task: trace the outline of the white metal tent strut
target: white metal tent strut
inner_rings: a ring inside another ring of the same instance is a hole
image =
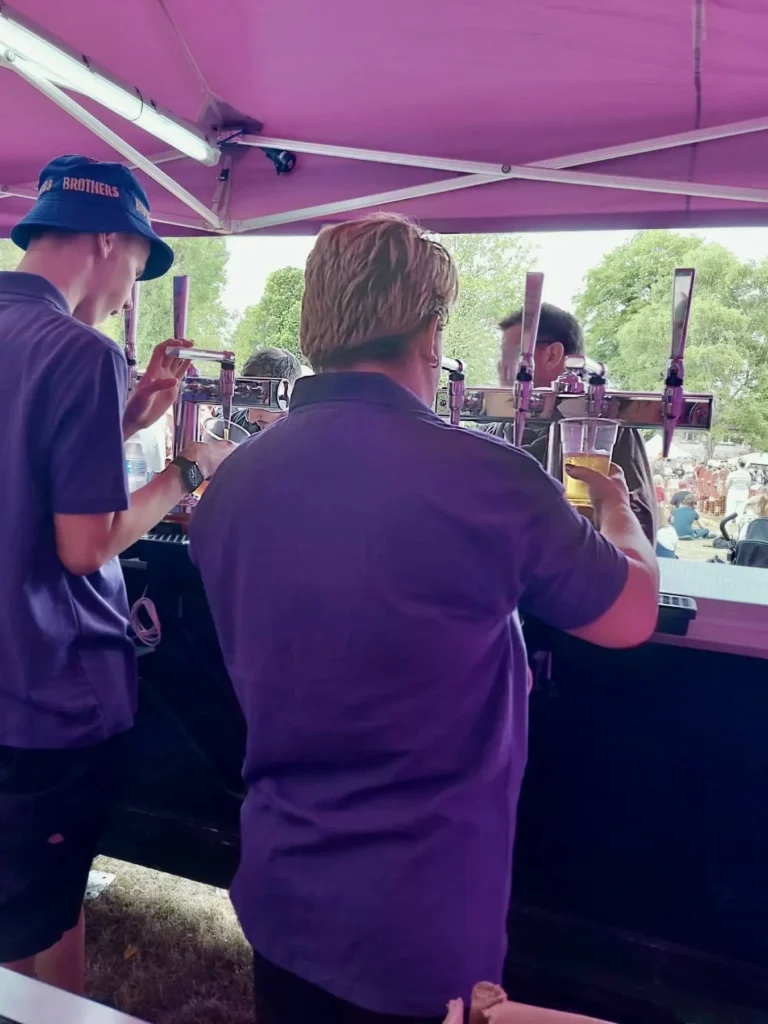
[[[768,117],[721,125],[523,164],[497,164],[364,149],[254,135],[228,133],[208,142],[213,149],[223,144],[275,149],[339,159],[426,169],[454,175],[423,184],[240,220],[231,219],[208,207],[159,166],[185,156],[172,150],[154,158],[147,157],[73,99],[66,90],[67,84],[22,60],[16,60],[13,51],[0,49],[0,67],[14,72],[121,155],[129,164],[145,173],[187,207],[192,216],[153,212],[155,222],[204,232],[238,234],[406,201],[412,199],[507,181],[524,180],[715,199],[768,205],[768,190],[762,189],[589,172],[582,169],[587,165],[768,130]],[[35,200],[37,191],[32,183],[0,185],[0,199],[14,197]],[[81,54],[75,54],[59,42],[40,33],[41,37],[92,71],[92,65]],[[134,88],[109,75],[110,81],[128,93],[142,95]],[[211,190],[213,208],[218,206],[214,199],[219,183],[217,174]],[[199,125],[188,128],[204,137]],[[214,151],[208,163],[217,158]]]

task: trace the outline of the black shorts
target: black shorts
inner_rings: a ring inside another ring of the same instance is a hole
[[[434,1017],[407,1017],[377,1013],[360,1008],[342,1000],[273,964],[254,951],[254,979],[256,1018],[259,1024],[343,1024],[443,1024],[444,1013]]]
[[[91,866],[109,806],[117,795],[123,762],[123,735],[94,746],[59,750],[27,750],[0,746],[0,964],[28,958],[53,946],[78,920]]]

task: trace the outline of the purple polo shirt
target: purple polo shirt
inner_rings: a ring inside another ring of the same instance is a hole
[[[62,748],[94,744],[131,726],[136,684],[135,654],[127,633],[127,598],[118,559],[86,578],[71,575],[57,558],[53,514],[97,514],[128,508],[123,449],[122,420],[128,371],[120,348],[100,333],[74,320],[61,293],[41,276],[0,272],[0,402],[6,434],[3,450],[0,525],[0,745],[27,748]]]
[[[262,956],[343,999],[380,1013],[441,1016],[448,998],[469,995],[474,982],[501,980],[517,800],[526,758],[527,666],[518,608],[563,629],[587,625],[610,608],[626,582],[626,559],[565,502],[561,489],[530,456],[488,435],[450,426],[389,377],[341,372],[298,380],[288,417],[241,445],[217,473],[193,519],[190,535],[228,667],[248,724],[241,864],[231,893],[247,938]]]

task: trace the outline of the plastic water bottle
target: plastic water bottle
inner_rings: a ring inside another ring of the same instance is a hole
[[[144,486],[148,481],[148,467],[142,443],[134,438],[125,444],[125,455],[128,486],[130,493]]]

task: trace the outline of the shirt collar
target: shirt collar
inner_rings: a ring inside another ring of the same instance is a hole
[[[37,300],[47,302],[66,315],[71,315],[67,301],[57,288],[42,276],[15,271],[0,272],[0,301]]]
[[[431,412],[429,408],[411,392],[384,374],[352,371],[320,373],[310,377],[303,377],[296,381],[291,397],[290,407],[291,411],[314,404],[334,402],[353,402],[378,405],[404,411]]]

